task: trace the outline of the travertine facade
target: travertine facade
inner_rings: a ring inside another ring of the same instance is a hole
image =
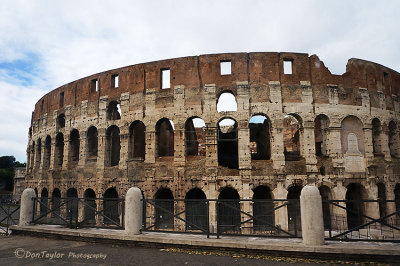
[[[349,59],[344,75],[332,75],[317,56],[297,53],[237,53],[194,56],[140,64],[99,73],[64,85],[43,96],[37,103],[33,112],[27,151],[28,158],[25,187],[36,188],[41,196],[69,196],[74,194],[82,198],[90,194],[102,198],[106,192],[122,198],[130,187],[137,186],[144,192],[145,198],[185,198],[192,188],[200,188],[208,199],[217,199],[226,187],[233,189],[223,197],[237,193],[241,199],[252,199],[254,193],[264,193],[261,198],[297,198],[301,187],[308,183],[316,183],[324,198],[341,199],[359,197],[373,199],[382,198],[393,199],[400,196],[400,145],[399,134],[400,112],[400,73],[381,65],[358,59]],[[237,111],[216,111],[221,94],[233,95],[237,105]],[[395,209],[395,203],[366,210],[370,215],[378,216]],[[234,125],[217,125],[224,118],[234,119]],[[201,118],[205,124],[202,128],[190,118]],[[244,210],[251,212],[251,206],[245,204]],[[221,66],[229,68],[221,75]],[[259,119],[250,121],[254,115]]]

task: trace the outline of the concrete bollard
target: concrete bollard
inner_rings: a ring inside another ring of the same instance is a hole
[[[131,187],[127,192],[125,199],[125,233],[131,235],[140,234],[140,230],[142,226],[143,205],[142,198],[142,194],[139,188],[135,187]]]
[[[20,226],[24,226],[28,225],[32,222],[33,210],[33,200],[32,198],[36,197],[36,194],[33,188],[26,188],[23,192],[21,198],[20,215],[19,220],[19,224]]]
[[[302,236],[303,240],[303,244],[308,245],[324,245],[324,226],[323,222],[322,201],[319,190],[316,186],[312,185],[306,185],[301,192],[300,198],[301,214]]]

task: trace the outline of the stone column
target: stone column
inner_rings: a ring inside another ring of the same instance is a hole
[[[270,116],[271,124],[271,135],[270,139],[271,147],[271,159],[273,162],[273,168],[279,173],[283,172],[285,164],[284,150],[283,139],[283,123],[282,102],[282,98],[281,85],[279,81],[270,81],[269,84],[271,105],[270,103],[271,118]]]
[[[276,226],[280,226],[283,230],[288,230],[288,220],[287,207],[285,206],[280,208],[275,211],[275,224]],[[273,198],[276,199],[285,199],[287,198],[287,194],[288,192],[284,186],[284,176],[281,181],[278,181],[277,186],[272,192],[273,194]],[[278,201],[274,202],[275,208],[278,206],[285,204],[285,202],[283,201]]]
[[[154,128],[155,128],[154,124],[150,124],[152,125],[149,125],[149,129],[146,129],[145,136],[146,140],[145,155],[145,163],[155,163],[155,133]]]
[[[128,125],[125,125],[120,127],[120,152],[119,169],[126,169],[127,166],[128,152],[129,132],[129,129]]]
[[[238,155],[239,169],[251,169],[251,157],[249,145],[250,138],[250,134],[248,125],[248,121],[244,120],[243,121],[239,121],[238,125]]]
[[[79,157],[78,166],[81,168],[83,168],[85,164],[87,155],[86,153],[87,139],[86,135],[86,131],[82,131],[81,133],[80,131],[79,138],[80,143],[79,146]]]
[[[301,214],[302,236],[303,240],[303,244],[308,245],[324,245],[324,226],[323,221],[322,202],[321,197],[319,191],[317,187],[313,185],[306,185],[301,192],[300,198]]]
[[[134,235],[139,234],[142,226],[143,204],[142,199],[142,195],[140,189],[136,187],[132,187],[127,191],[125,199],[125,233],[129,235]]]
[[[104,169],[105,164],[106,152],[106,129],[104,128],[98,128],[98,154],[96,164],[97,169]]]
[[[389,144],[389,129],[387,125],[385,124],[382,125],[382,130],[380,136],[380,140],[381,152],[384,154],[386,162],[387,161],[391,161],[391,158]]]
[[[62,169],[65,170],[67,170],[68,169],[70,165],[69,166],[70,148],[71,145],[70,140],[70,134],[69,130],[68,132],[66,131],[64,135],[64,148],[62,161],[63,161],[62,165]]]
[[[335,230],[342,231],[347,230],[347,220],[346,203],[344,202],[339,202],[338,205],[340,205],[344,207],[345,208],[336,207],[332,207],[332,211],[331,216],[337,218],[335,222],[333,223],[332,224],[332,229]],[[332,198],[336,200],[344,200],[346,199],[346,195],[347,189],[343,185],[343,181],[337,181],[337,185],[332,190]]]
[[[303,147],[302,152],[306,162],[306,168],[307,173],[314,173],[318,172],[317,167],[316,168],[317,161],[315,153],[315,144],[314,125],[314,121],[304,121],[304,125],[303,126],[301,144]]]
[[[19,219],[19,226],[25,226],[30,225],[31,221],[32,223],[33,209],[34,203],[32,198],[36,197],[36,194],[33,188],[28,188],[23,191],[21,198],[20,216]]]

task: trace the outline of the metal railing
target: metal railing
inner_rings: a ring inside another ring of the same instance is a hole
[[[323,204],[324,223],[326,238],[330,240],[351,241],[381,241],[400,242],[400,210],[395,211],[385,214],[379,213],[379,207],[383,205],[393,204],[392,209],[395,209],[395,200],[325,200]]]
[[[15,203],[10,199],[0,203],[0,232],[4,232],[7,236],[9,233],[9,226],[13,225],[17,225],[19,220],[19,215],[20,205]]]
[[[51,199],[45,198],[33,198],[33,212],[32,223],[37,224],[47,224],[68,226],[70,228],[92,227],[124,229],[124,199],[116,198],[77,198],[71,197],[69,198],[55,198]]]
[[[218,238],[222,235],[251,235],[271,237],[301,237],[300,207],[299,200],[262,199],[258,200],[222,199],[143,199],[143,231],[154,231],[188,233],[206,234],[207,236],[214,235]]]

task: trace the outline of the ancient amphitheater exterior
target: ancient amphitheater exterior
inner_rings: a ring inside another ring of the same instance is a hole
[[[275,199],[298,198],[301,188],[307,183],[316,183],[324,199],[400,199],[400,139],[399,134],[400,112],[400,73],[379,64],[359,59],[349,59],[344,75],[333,75],[317,56],[300,53],[233,53],[205,55],[172,59],[133,65],[96,74],[66,84],[46,94],[36,103],[29,132],[25,187],[35,188],[42,197],[123,197],[130,187],[137,186],[142,190],[145,198],[241,198],[239,199],[270,198]],[[398,204],[386,203],[366,210],[370,215],[379,216],[395,210]],[[251,213],[250,204],[242,207]]]

